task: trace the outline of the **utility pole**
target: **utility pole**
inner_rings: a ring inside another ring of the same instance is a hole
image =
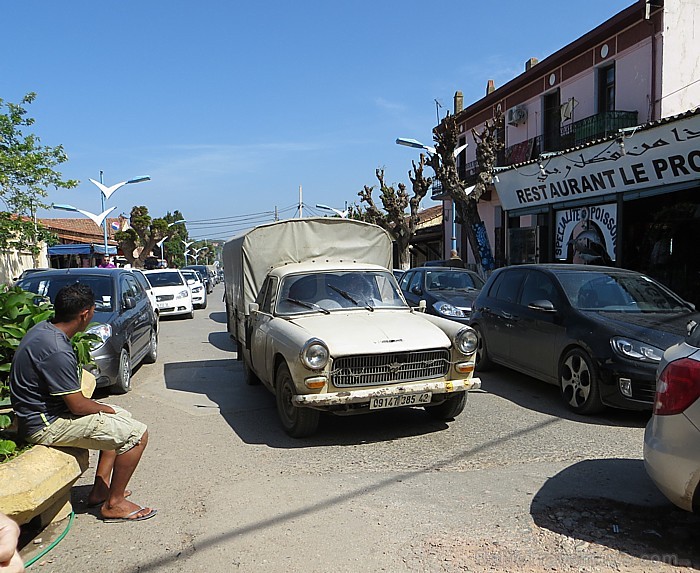
[[[302,191],[302,187],[303,186],[299,185],[299,218],[303,218],[303,208]]]
[[[278,221],[279,219],[278,215],[278,211],[277,206],[275,206],[274,215],[274,221]]]

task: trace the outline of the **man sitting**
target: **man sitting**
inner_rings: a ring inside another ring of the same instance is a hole
[[[77,283],[62,288],[54,298],[55,318],[38,324],[29,330],[22,340],[13,359],[10,376],[10,385],[12,405],[18,418],[20,435],[29,443],[100,450],[94,485],[88,497],[88,505],[94,506],[101,505],[101,516],[106,521],[138,521],[154,517],[156,510],[138,505],[127,500],[129,493],[126,488],[147,444],[148,434],[146,425],[133,419],[126,410],[89,399],[82,394],[76,357],[69,339],[76,333],[84,331],[91,321],[95,310],[94,293],[88,286]]]

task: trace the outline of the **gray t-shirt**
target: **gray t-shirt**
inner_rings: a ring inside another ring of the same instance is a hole
[[[75,393],[81,390],[76,357],[68,337],[60,329],[46,321],[36,325],[25,334],[13,359],[10,375],[11,402],[19,423],[20,435],[30,436],[60,417],[71,413],[62,397],[68,394]]]

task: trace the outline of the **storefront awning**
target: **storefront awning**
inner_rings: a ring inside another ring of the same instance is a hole
[[[77,255],[104,254],[104,245],[92,244],[83,244],[78,243],[74,244],[61,244],[52,246],[48,248],[48,253],[50,256],[71,255]],[[108,246],[108,253],[114,255],[118,252],[116,246]]]

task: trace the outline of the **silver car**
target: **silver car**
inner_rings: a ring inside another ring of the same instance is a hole
[[[690,333],[685,341],[670,347],[665,352],[657,373],[657,388],[653,415],[646,427],[644,442],[644,459],[647,473],[664,495],[677,506],[687,511],[700,513],[700,328],[692,321],[689,326]]]

